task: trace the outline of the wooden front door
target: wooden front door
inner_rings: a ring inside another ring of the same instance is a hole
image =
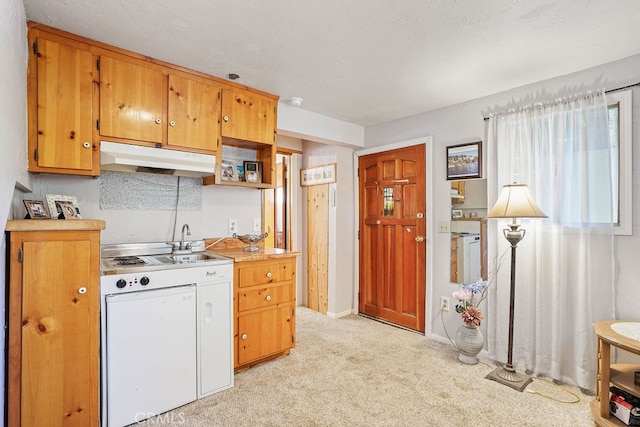
[[[417,145],[390,151],[363,156],[359,160],[359,202],[360,258],[359,309],[360,313],[424,333],[425,327],[426,251],[425,232],[425,145]]]

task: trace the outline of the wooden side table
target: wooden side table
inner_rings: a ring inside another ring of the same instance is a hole
[[[598,360],[596,386],[596,397],[590,405],[595,424],[602,426],[625,426],[622,422],[614,417],[610,418],[609,399],[610,383],[615,386],[636,396],[640,396],[640,386],[634,384],[634,371],[640,371],[640,364],[611,364],[611,346],[627,351],[634,354],[640,355],[640,341],[628,337],[615,332],[611,326],[617,323],[636,323],[640,326],[640,322],[616,321],[602,321],[593,324],[598,340]]]

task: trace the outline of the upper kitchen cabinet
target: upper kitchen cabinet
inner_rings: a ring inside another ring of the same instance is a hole
[[[99,174],[99,150],[93,139],[94,88],[95,75],[94,59],[88,45],[34,30],[29,32],[30,54],[28,64],[29,72],[27,78],[28,104],[28,170],[32,172],[44,172],[95,176]]]
[[[112,140],[125,140],[122,142],[148,143],[167,148],[187,149],[198,152],[212,153],[217,150],[219,142],[220,86],[205,79],[173,72],[155,65],[132,59],[118,59],[103,55],[100,59],[100,113],[99,130],[101,138]]]
[[[166,126],[166,115],[164,105],[166,98],[166,80],[165,75],[161,70],[131,61],[125,61],[105,56],[100,56],[100,96],[99,133],[102,138],[120,138],[138,141],[144,141],[162,144]]]
[[[276,128],[277,98],[269,97],[237,88],[224,88],[222,98],[222,108],[223,114],[221,130],[224,144],[246,146],[245,142],[251,142],[265,144],[275,144]]]

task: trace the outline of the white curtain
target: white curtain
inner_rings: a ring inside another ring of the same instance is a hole
[[[527,233],[517,248],[513,361],[517,369],[549,377],[590,390],[595,390],[597,354],[593,322],[614,318],[613,292],[615,268],[614,257],[613,224],[617,201],[616,180],[612,179],[611,146],[609,141],[607,103],[603,92],[560,99],[553,103],[532,105],[490,117],[488,127],[488,197],[490,206],[494,203],[503,185],[514,182],[528,184],[535,199],[549,218],[542,220],[520,220]],[[507,255],[497,275],[488,309],[488,347],[498,361],[506,362],[508,332],[510,267]],[[502,233],[506,220],[489,220],[491,243],[489,251],[490,259],[495,259],[510,248]]]

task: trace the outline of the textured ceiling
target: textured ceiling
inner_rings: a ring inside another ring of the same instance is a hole
[[[283,101],[292,96],[304,98],[303,109],[364,126],[383,122],[439,108],[631,56],[640,53],[640,1],[632,0],[322,0],[23,0],[28,19],[176,64],[221,77],[233,72],[240,75],[239,83],[279,95]]]

